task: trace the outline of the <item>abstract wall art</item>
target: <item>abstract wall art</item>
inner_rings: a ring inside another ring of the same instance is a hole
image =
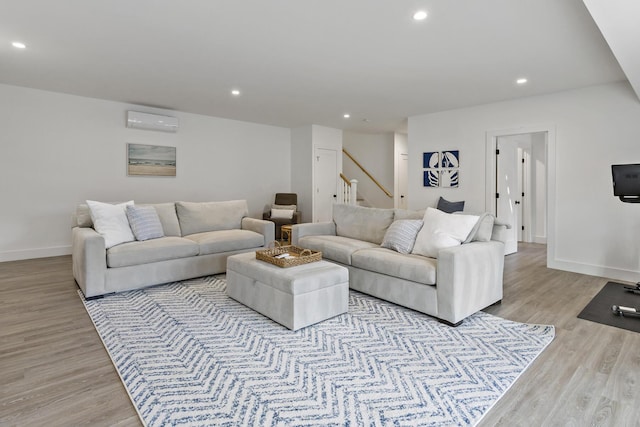
[[[460,155],[459,150],[448,150],[439,152],[423,152],[423,159],[423,187],[435,188],[437,187],[444,188],[459,188],[459,179]]]

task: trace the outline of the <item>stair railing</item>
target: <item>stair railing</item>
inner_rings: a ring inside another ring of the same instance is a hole
[[[362,172],[374,182],[384,193],[386,195],[390,198],[393,198],[393,195],[368,172],[350,153],[343,148],[342,150],[344,154],[352,160],[356,166],[362,170]],[[354,198],[356,197],[354,193]]]
[[[340,186],[340,193],[338,203],[349,204],[355,205],[357,201],[357,185],[358,181],[355,179],[349,180],[344,174],[340,173],[340,179],[341,177]]]

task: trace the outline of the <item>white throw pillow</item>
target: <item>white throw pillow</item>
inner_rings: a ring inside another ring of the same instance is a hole
[[[129,225],[126,214],[126,206],[135,204],[131,201],[115,205],[95,201],[87,200],[95,230],[105,238],[105,245],[107,249],[118,244],[135,240],[134,236]]]
[[[271,208],[274,209],[284,209],[297,211],[297,207],[295,204],[289,205],[284,205],[272,204]]]
[[[474,215],[455,215],[443,212],[433,208],[427,208],[423,220],[424,224],[417,236],[415,244],[411,253],[421,255],[437,259],[439,250],[446,248],[460,245],[467,237],[478,221],[479,217]]]
[[[292,209],[271,209],[271,218],[276,219],[276,218],[285,219],[291,219],[293,218],[294,210]]]

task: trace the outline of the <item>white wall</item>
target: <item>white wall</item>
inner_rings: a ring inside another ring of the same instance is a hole
[[[344,148],[382,185],[392,194],[394,190],[394,133],[372,134],[349,132],[344,132],[343,143]],[[343,156],[343,172],[348,179],[358,179],[358,197],[362,198],[371,206],[382,208],[394,208],[394,199],[387,196],[349,157]]]
[[[610,167],[613,163],[640,162],[640,102],[626,81],[577,90],[413,117],[409,118],[410,207],[417,209],[435,205],[439,195],[455,200],[466,200],[468,210],[485,210],[485,137],[488,131],[542,125],[555,127],[555,141],[551,146],[548,174],[556,178],[548,183],[551,197],[548,201],[548,211],[553,216],[548,219],[549,267],[624,280],[636,281],[640,275],[640,205],[622,203],[613,197]],[[447,191],[422,188],[422,152],[449,149],[461,149],[461,169],[460,188]]]
[[[105,201],[120,201],[132,199],[138,202],[155,202],[181,200],[195,201],[244,199],[248,201],[251,216],[260,218],[264,206],[271,203],[276,192],[285,192],[290,190],[290,129],[177,112],[169,111],[0,84],[0,198],[2,205],[0,212],[0,261],[66,254],[70,253],[70,217],[77,203],[90,199]],[[137,143],[176,146],[177,150],[177,177],[128,177],[126,173],[126,143]],[[176,116],[180,119],[180,130],[175,134],[125,128],[126,111],[130,109]]]
[[[537,243],[547,243],[547,229],[546,216],[547,204],[545,187],[546,189],[546,152],[545,147],[546,141],[546,137],[545,133],[533,133],[531,137],[532,150],[531,157],[531,168],[533,196],[533,215],[532,217],[533,241]]]

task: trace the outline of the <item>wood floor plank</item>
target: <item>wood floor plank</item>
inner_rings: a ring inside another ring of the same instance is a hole
[[[505,257],[505,281],[503,302],[484,310],[495,315],[516,321],[555,325],[556,338],[486,415],[478,426],[640,426],[640,334],[580,319],[576,316],[609,280],[546,268],[546,249],[544,245],[521,244],[518,253]],[[0,426],[141,426],[134,408],[77,294],[77,287],[72,277],[70,256],[0,263]]]

